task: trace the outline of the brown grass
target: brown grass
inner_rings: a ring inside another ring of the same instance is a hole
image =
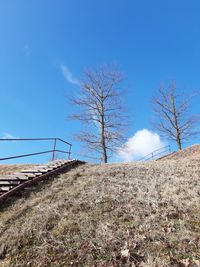
[[[193,145],[189,147],[182,150],[180,150],[176,152],[174,152],[168,155],[169,156],[165,156],[164,155],[163,160],[170,160],[174,159],[172,160],[183,159],[199,159],[200,161],[200,144],[196,144],[194,145]]]
[[[100,165],[83,165],[50,181],[46,184],[42,183],[35,189],[20,198],[10,205],[3,208],[0,213],[0,266],[11,267],[42,267],[73,266],[88,267],[92,266],[105,267],[131,266],[146,267],[179,266],[200,266],[200,160],[177,160],[175,161],[163,161],[144,163],[114,164]]]

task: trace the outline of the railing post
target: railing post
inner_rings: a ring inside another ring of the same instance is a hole
[[[69,148],[68,154],[68,158],[70,161],[71,148],[72,145],[70,143]]]
[[[52,156],[52,161],[54,161],[55,157],[56,143],[56,137],[54,140],[54,146]]]

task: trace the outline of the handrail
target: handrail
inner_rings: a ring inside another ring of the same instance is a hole
[[[13,157],[0,158],[0,160],[5,160],[19,158],[26,157],[30,156],[43,154],[48,153],[54,152],[52,151],[54,150],[50,150],[48,151],[37,152],[35,153],[27,154],[12,156]]]
[[[68,159],[70,159],[71,151],[72,144],[60,138],[54,137],[56,138],[0,138],[0,142],[3,141],[54,141],[54,143],[53,150],[44,151],[40,152],[30,153],[21,155],[17,155],[9,157],[0,158],[0,161],[12,159],[26,157],[43,154],[48,153],[52,153],[52,160],[56,159],[55,158],[55,152],[57,152],[61,153],[68,154]],[[56,149],[57,141],[59,141],[63,143],[68,145],[68,151],[67,151]]]
[[[64,140],[59,138],[53,137],[51,138],[0,138],[0,141],[40,141],[51,140],[55,140],[55,139],[64,143],[68,144],[69,145],[73,145]]]
[[[171,150],[171,146],[170,145],[166,145],[168,146],[165,146],[155,150],[148,154],[138,160],[139,161],[144,161],[142,160],[146,161],[152,159],[152,160],[156,158],[155,157],[159,156],[160,155],[166,153],[164,152],[169,152],[170,154]]]

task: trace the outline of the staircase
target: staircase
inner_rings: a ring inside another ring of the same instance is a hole
[[[39,165],[32,167],[28,169],[21,170],[20,172],[12,174],[13,175],[5,175],[1,177],[0,178],[0,204],[6,199],[13,196],[14,195],[18,192],[23,190],[24,188],[29,187],[37,183],[38,182],[49,178],[60,173],[66,172],[66,171],[85,163],[85,162],[78,160],[56,160],[52,161],[47,164]]]

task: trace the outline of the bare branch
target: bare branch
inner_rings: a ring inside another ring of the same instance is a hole
[[[110,157],[112,152],[116,150],[124,140],[123,138],[126,118],[123,105],[122,104],[122,93],[120,89],[120,85],[123,79],[122,75],[116,68],[104,66],[96,70],[87,70],[85,73],[85,78],[82,84],[81,93],[79,97],[73,99],[73,104],[80,108],[80,112],[71,116],[71,119],[77,120],[83,122],[87,126],[91,126],[86,130],[78,135],[78,139],[86,145],[87,149],[99,154],[103,162],[107,162],[108,158]]]
[[[195,128],[197,120],[188,116],[189,109],[191,102],[193,96],[185,97],[184,99],[183,95],[177,95],[175,85],[171,84],[168,90],[163,88],[159,89],[158,96],[153,98],[153,103],[154,111],[157,116],[158,120],[156,124],[156,128],[164,135],[169,139],[174,141],[178,144],[178,149],[182,149],[183,140],[186,140],[193,136],[197,134]]]

